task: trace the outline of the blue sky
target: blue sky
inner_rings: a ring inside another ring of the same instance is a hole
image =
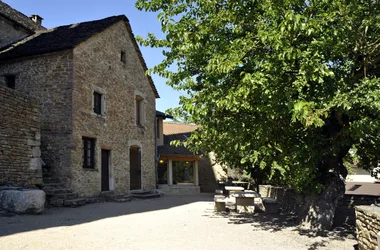
[[[26,15],[37,14],[44,18],[43,25],[48,28],[69,24],[105,18],[109,16],[124,14],[128,17],[135,36],[139,35],[145,37],[150,32],[162,36],[160,24],[155,13],[138,11],[135,7],[135,0],[66,0],[62,1],[42,0],[2,0],[7,4]],[[156,110],[164,111],[169,108],[178,106],[178,101],[181,94],[165,84],[166,80],[157,76],[152,76],[161,98],[157,99],[156,106]],[[160,49],[156,49],[140,47],[144,58],[149,69],[163,60],[163,57]]]

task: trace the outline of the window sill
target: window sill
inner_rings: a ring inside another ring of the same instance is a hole
[[[98,114],[94,112],[92,112],[92,115],[98,118],[106,119],[106,115],[104,114]]]

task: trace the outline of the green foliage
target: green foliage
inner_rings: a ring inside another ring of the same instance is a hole
[[[165,59],[151,71],[167,78],[169,86],[186,92],[187,96],[181,98],[181,106],[173,112],[188,122],[200,125],[201,129],[193,134],[187,144],[194,149],[216,152],[220,161],[236,167],[261,169],[269,172],[269,178],[280,180],[302,190],[322,190],[321,173],[328,170],[320,168],[327,156],[342,158],[347,154],[349,148],[355,147],[358,160],[367,168],[377,165],[380,146],[380,81],[378,77],[380,73],[380,3],[376,0],[313,0],[309,1],[293,0],[235,0],[138,0],[135,6],[141,10],[157,12],[166,38],[160,40],[150,33],[147,38],[137,38],[141,45],[162,48]]]

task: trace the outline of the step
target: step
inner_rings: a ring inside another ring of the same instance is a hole
[[[134,194],[139,195],[150,194],[153,192],[149,190],[130,190],[130,194],[132,195],[136,195]]]
[[[157,198],[161,197],[161,195],[157,193],[149,192],[151,193],[139,194],[130,194],[134,197],[132,198],[142,199],[146,199]]]
[[[54,198],[50,199],[48,203],[49,203],[49,205],[56,207],[62,207],[64,204],[64,199],[60,198]]]
[[[110,197],[114,195],[114,192],[112,191],[103,191],[99,193],[99,196],[104,197]]]
[[[50,196],[58,194],[71,193],[72,193],[71,189],[67,188],[44,188],[41,190],[45,191],[46,195],[50,195]]]
[[[65,186],[65,184],[61,182],[58,182],[54,183],[44,183],[43,189],[44,188],[64,188]]]
[[[86,204],[86,198],[76,198],[78,199],[73,199],[65,200],[64,202],[64,206],[75,207],[81,206]]]
[[[78,194],[77,193],[73,193],[71,192],[69,193],[61,193],[53,195],[52,199],[56,198],[57,199],[74,199],[78,198]]]
[[[86,199],[86,203],[97,203],[104,202],[106,201],[105,197],[89,197],[87,198]]]
[[[44,184],[53,183],[60,183],[60,180],[58,178],[54,177],[43,177],[43,180]]]
[[[125,197],[116,198],[112,201],[116,202],[121,203],[127,202],[130,202],[132,199],[132,197],[128,196],[123,196]]]

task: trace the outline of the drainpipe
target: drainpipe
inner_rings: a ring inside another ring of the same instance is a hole
[[[154,136],[155,134],[155,152],[154,156],[155,162],[155,184],[157,190],[158,188],[158,158],[159,160],[157,141],[157,124],[158,120],[157,116],[155,116],[154,131],[155,131]]]

